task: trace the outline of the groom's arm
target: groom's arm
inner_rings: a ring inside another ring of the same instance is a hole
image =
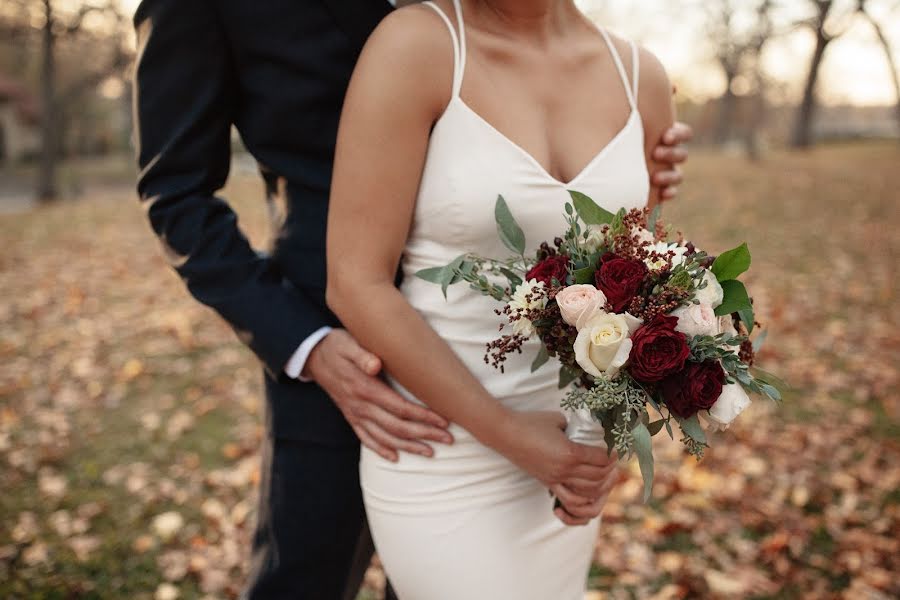
[[[217,311],[273,373],[280,373],[302,341],[322,327],[334,323],[317,304],[285,284],[270,260],[255,251],[239,228],[236,215],[225,201],[215,195],[227,179],[230,161],[230,134],[238,99],[236,77],[229,50],[212,5],[202,1],[164,0],[143,0],[134,17],[139,55],[135,75],[135,126],[140,173],[137,187],[151,224],[169,260],[196,299]]]

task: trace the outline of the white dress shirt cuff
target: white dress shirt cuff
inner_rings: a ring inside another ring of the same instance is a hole
[[[305,382],[313,381],[312,379],[300,376],[310,354],[316,345],[326,336],[332,331],[331,327],[326,326],[317,330],[305,339],[290,358],[283,371],[290,377]]]

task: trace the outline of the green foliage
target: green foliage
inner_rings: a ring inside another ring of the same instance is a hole
[[[643,498],[645,503],[649,500],[651,492],[654,475],[654,461],[652,451],[651,433],[643,422],[639,421],[632,430],[633,447],[638,459],[644,485]]]
[[[711,270],[721,284],[726,281],[733,280],[748,270],[751,264],[751,255],[747,243],[743,243],[741,246],[725,252],[718,256],[712,265]]]
[[[462,278],[461,268],[466,263],[465,259],[465,255],[455,258],[450,264],[444,266],[425,269],[416,272],[415,276],[426,281],[440,285],[445,299],[447,296],[447,290],[449,286],[459,282]]]
[[[745,286],[742,282],[735,280],[721,282],[724,294],[723,301],[721,305],[715,309],[715,314],[718,316],[728,315],[737,312],[748,310],[752,310],[752,304]]]
[[[495,209],[495,218],[500,239],[505,246],[520,256],[524,255],[526,244],[525,234],[514,218],[507,204],[502,195],[497,198]]]
[[[611,223],[616,215],[602,208],[598,205],[589,197],[579,192],[570,190],[569,193],[574,205],[576,211],[578,215],[585,224],[598,226]]]
[[[541,367],[548,362],[550,357],[545,345],[541,344],[540,349],[531,366],[531,372],[535,372]]]
[[[652,434],[647,425],[649,419],[646,406],[649,396],[641,386],[626,374],[622,373],[614,380],[605,376],[596,378],[593,387],[589,389],[574,389],[569,392],[561,404],[564,409],[576,410],[586,408],[602,426],[608,450],[617,452],[620,457],[627,458],[633,454],[637,455],[644,483],[644,496],[645,502],[649,499],[653,478],[653,461],[651,440]],[[653,429],[657,434],[663,426],[658,422],[653,424]]]

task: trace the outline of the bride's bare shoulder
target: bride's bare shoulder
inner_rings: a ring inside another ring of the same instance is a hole
[[[637,45],[638,75],[638,108],[643,120],[645,132],[649,134],[647,139],[656,139],[652,136],[668,129],[674,119],[673,96],[673,88],[667,72],[660,59],[652,52],[641,45]],[[630,78],[634,77],[634,54],[632,50],[632,43],[618,36],[611,36]]]
[[[371,78],[389,86],[397,82],[397,78],[416,82],[419,99],[434,103],[436,110],[444,108],[451,94],[454,64],[454,53],[451,38],[446,25],[435,10],[420,4],[415,4],[395,10],[385,17],[368,39],[358,62],[355,77]]]

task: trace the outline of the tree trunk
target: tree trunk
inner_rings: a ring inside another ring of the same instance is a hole
[[[57,199],[58,193],[56,180],[59,152],[55,82],[56,76],[54,18],[51,0],[43,0],[45,12],[45,22],[42,33],[41,97],[42,101],[41,130],[42,134],[41,145],[41,157],[37,185],[37,197],[39,202],[49,202]]]
[[[723,144],[729,141],[732,135],[737,98],[732,89],[733,84],[736,74],[725,70],[726,84],[725,92],[719,100],[718,120],[715,133],[715,139],[718,144]]]
[[[863,8],[861,11],[863,15],[869,22],[873,28],[884,51],[891,74],[897,100],[896,109],[896,116],[898,123],[898,131],[900,131],[900,72],[893,55],[890,43],[878,22]]]
[[[812,125],[814,120],[816,105],[816,90],[818,78],[826,49],[831,40],[825,33],[821,24],[816,33],[817,39],[815,51],[812,58],[804,92],[803,99],[799,108],[792,143],[795,148],[809,148],[812,143]]]

